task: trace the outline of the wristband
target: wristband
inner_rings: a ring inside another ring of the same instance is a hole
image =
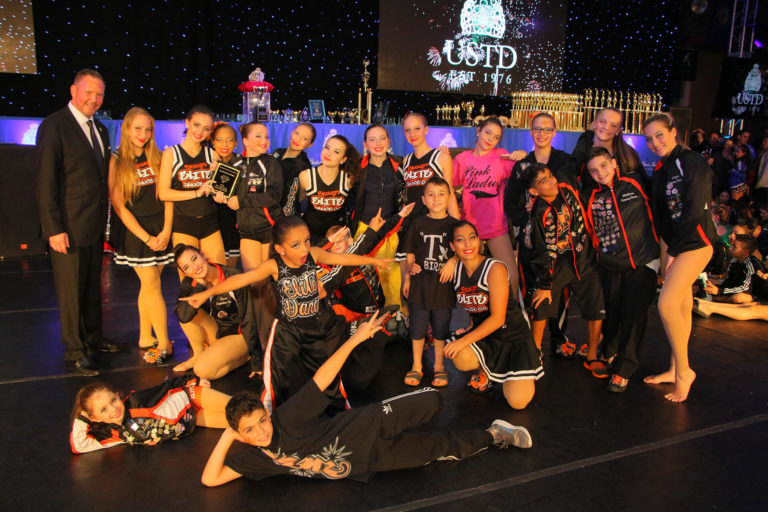
[[[150,239],[151,241],[152,236],[150,233],[148,238],[147,241],[144,242],[145,244],[149,243]]]

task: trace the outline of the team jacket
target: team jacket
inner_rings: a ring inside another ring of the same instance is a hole
[[[124,400],[126,411],[121,424],[113,424],[91,421],[82,414],[74,419],[70,439],[72,452],[79,454],[123,444],[154,444],[167,440],[175,440],[190,434],[195,430],[196,412],[191,402],[200,394],[199,380],[194,374],[170,379],[157,386],[143,390],[131,392]]]
[[[366,154],[362,159],[360,165],[362,170],[357,184],[355,185],[356,191],[352,221],[351,232],[356,234],[360,221],[360,216],[364,209],[364,193],[367,176],[367,169],[369,162],[370,155]],[[406,185],[400,168],[399,157],[389,156],[389,160],[395,175],[395,189],[394,193],[395,199],[394,212],[397,213],[406,203]]]
[[[610,187],[597,185],[589,197],[585,208],[592,231],[592,239],[597,255],[597,263],[601,266],[613,271],[620,271],[638,268],[659,257],[659,247],[648,198],[643,191],[642,185],[632,178],[616,176]]]
[[[240,207],[237,211],[237,226],[239,231],[244,234],[254,234],[269,229],[283,213],[281,204],[283,189],[283,178],[282,171],[279,161],[271,155],[264,154],[257,157],[241,157],[244,170],[240,178],[237,194]]]
[[[733,295],[739,293],[745,293],[750,294],[753,290],[753,279],[760,279],[756,274],[758,270],[762,270],[762,265],[758,259],[751,255],[742,262],[740,262],[734,257],[729,263],[726,278],[719,287],[719,296],[724,296]]]
[[[658,162],[652,177],[652,211],[658,232],[668,246],[668,253],[673,256],[709,245],[717,238],[716,231],[709,209],[711,190],[712,172],[704,158],[692,151],[677,145],[669,155]]]
[[[531,238],[533,249],[533,257],[530,264],[538,280],[538,289],[550,290],[559,254],[570,257],[578,278],[594,266],[594,257],[591,244],[591,238],[584,210],[580,202],[578,193],[572,185],[563,181],[558,181],[559,193],[551,203],[538,196],[531,211]],[[557,211],[562,209],[569,217],[567,224],[559,222]],[[561,237],[566,239],[566,251],[562,253],[558,246],[558,241]]]
[[[384,306],[385,299],[376,267],[371,264],[361,266],[335,266],[326,274],[320,278],[329,297],[334,296],[341,308],[334,304],[334,310],[349,321],[356,320],[373,313]],[[359,236],[346,252],[361,255],[372,255],[376,253],[384,240],[399,230],[402,223],[402,217],[395,215],[389,219],[377,232],[369,228]]]
[[[200,306],[217,322],[217,338],[240,333],[244,337],[250,356],[251,370],[257,372],[262,371],[263,365],[263,352],[258,334],[253,300],[249,285],[240,289],[211,297],[208,302]],[[187,323],[193,320],[198,310],[185,301],[179,299],[207,290],[205,286],[188,277],[184,277],[180,285],[177,302],[174,309],[180,323]],[[208,263],[218,268],[220,281],[227,278],[240,273],[239,269]]]

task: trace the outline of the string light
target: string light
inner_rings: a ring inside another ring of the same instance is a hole
[[[117,2],[35,0],[34,5],[38,75],[0,73],[0,115],[44,116],[62,107],[70,99],[68,86],[77,69],[93,66],[105,76],[107,87],[103,108],[119,119],[133,104],[147,107],[158,119],[179,119],[195,103],[205,103],[219,113],[238,113],[242,101],[236,86],[258,65],[277,89],[272,93],[272,108],[304,108],[307,99],[323,99],[328,110],[355,106],[363,58],[371,59],[375,85],[379,0],[333,0],[325,2],[284,5],[261,5],[248,0],[213,1],[163,0],[150,3],[133,0]],[[640,0],[630,3],[593,0],[572,0],[568,2],[569,13],[563,65],[563,91],[579,93],[586,88],[650,91],[669,97],[669,76],[676,31],[677,2],[670,0]],[[407,110],[417,110],[432,114],[436,106],[466,98],[449,94],[376,90],[373,102],[391,100],[390,115],[400,116]],[[487,112],[506,113],[508,100],[475,95],[476,106],[484,105]]]

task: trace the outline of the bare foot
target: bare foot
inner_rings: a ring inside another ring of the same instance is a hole
[[[173,370],[175,372],[185,372],[193,368],[196,359],[197,358],[193,357],[186,361],[174,367]]]
[[[679,403],[686,400],[692,384],[696,378],[696,374],[691,368],[684,374],[678,374],[676,377],[675,387],[674,391],[665,395],[666,399],[672,402]]]
[[[647,376],[642,380],[648,384],[660,384],[675,383],[675,373],[673,369],[670,369],[660,374]]]

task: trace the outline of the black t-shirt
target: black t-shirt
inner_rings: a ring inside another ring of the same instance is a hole
[[[440,272],[445,263],[452,255],[449,243],[451,229],[458,221],[450,216],[440,219],[434,219],[425,215],[413,220],[406,235],[404,253],[415,255],[415,261],[422,269],[420,273],[412,276],[408,300],[409,303],[422,304],[429,310],[452,308],[455,302],[455,295],[451,282],[439,283]]]
[[[376,403],[342,412],[333,417],[325,416],[324,411],[331,400],[319,390],[314,380],[310,380],[294,395],[276,409],[271,418],[273,428],[272,443],[266,448],[237,443],[225,458],[225,465],[249,479],[259,480],[272,475],[289,474],[311,478],[337,479],[346,478],[366,482],[372,477],[373,451],[380,427],[381,417],[381,403]]]

